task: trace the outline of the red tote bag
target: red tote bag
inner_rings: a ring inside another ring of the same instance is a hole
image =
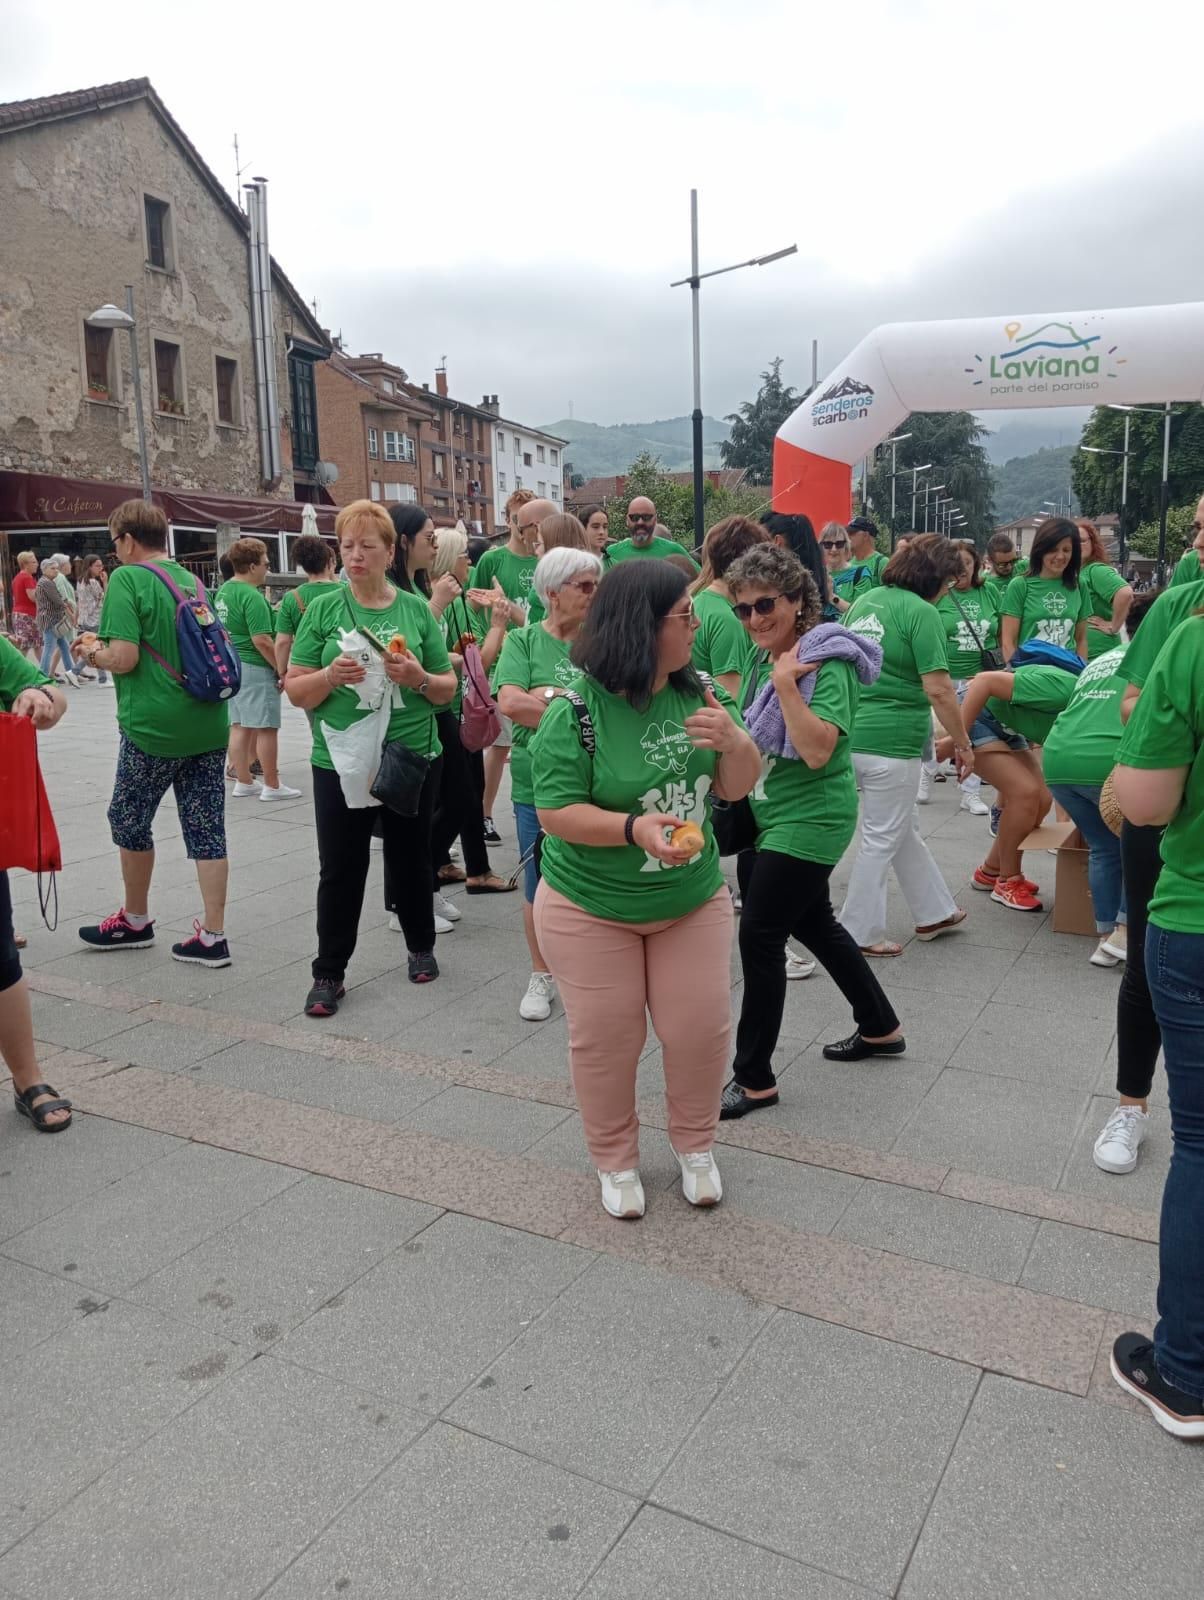
[[[37,749],[37,736],[30,718],[0,712],[0,869],[21,868],[33,873],[62,871],[60,842],[40,771]]]

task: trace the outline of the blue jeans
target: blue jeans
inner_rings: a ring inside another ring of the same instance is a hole
[[[538,860],[535,846],[541,831],[536,808],[533,804],[514,802],[514,810],[520,855],[527,857],[524,866],[524,892],[527,903],[533,904],[540,877]]]
[[[1173,1151],[1162,1203],[1160,1230],[1160,1277],[1157,1300],[1159,1318],[1154,1335],[1156,1365],[1166,1380],[1193,1397],[1204,1398],[1204,934],[1171,933],[1152,924],[1148,927],[1145,956],[1150,993],[1161,1030],[1169,1093]]]
[[[1088,880],[1094,908],[1097,932],[1101,934],[1110,933],[1119,922],[1125,922],[1126,913],[1119,837],[1113,834],[1101,817],[1099,809],[1100,786],[1050,784],[1050,791],[1056,801],[1064,808],[1081,832],[1089,847]]]
[[[75,671],[75,664],[70,654],[67,639],[52,628],[43,631],[43,651],[39,666],[42,674],[49,674],[51,663],[53,659],[56,645],[60,651],[65,672]]]

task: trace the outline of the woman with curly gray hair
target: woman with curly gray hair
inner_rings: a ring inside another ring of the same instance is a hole
[[[848,743],[863,684],[876,678],[882,657],[876,647],[836,624],[821,624],[822,602],[815,581],[791,552],[768,544],[748,551],[729,568],[726,581],[735,599],[734,609],[760,654],[757,671],[762,689],[747,712],[749,729],[762,752],[761,776],[749,799],[757,830],[755,863],[745,894],[738,936],[745,985],[732,1076],[722,1095],[721,1118],[732,1119],[777,1104],[779,1098],[771,1061],[781,1027],[786,987],[785,940],[791,935],[819,960],[851,1005],[858,1029],[850,1039],[825,1047],[824,1056],[845,1061],[869,1053],[902,1054],[905,1048],[898,1019],[853,938],[836,919],[828,888],[831,872],[852,839],[857,817],[857,795]]]

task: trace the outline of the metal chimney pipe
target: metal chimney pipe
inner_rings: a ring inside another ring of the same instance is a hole
[[[276,349],[270,254],[267,236],[266,179],[257,177],[246,186],[249,233],[249,257],[252,329],[254,348],[256,394],[262,477],[266,486],[275,485],[282,475],[281,442],[281,423],[276,365]]]

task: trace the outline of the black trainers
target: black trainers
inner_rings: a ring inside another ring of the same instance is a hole
[[[1111,1369],[1114,1379],[1120,1387],[1146,1404],[1156,1421],[1165,1431],[1181,1439],[1204,1439],[1204,1400],[1188,1394],[1166,1381],[1158,1371],[1154,1361],[1154,1346],[1144,1335],[1125,1332],[1114,1342],[1111,1358]]]
[[[823,1047],[822,1054],[825,1059],[841,1062],[850,1062],[877,1056],[898,1056],[905,1053],[906,1047],[904,1038],[889,1042],[873,1043],[865,1041],[858,1030],[845,1039]]]
[[[428,983],[438,978],[439,970],[434,954],[430,952],[408,953],[407,964],[409,981],[416,984]]]
[[[140,928],[134,928],[123,909],[105,918],[98,925],[79,927],[78,937],[91,948],[103,951],[121,949],[142,949],[154,945],[154,921],[148,921]]]
[[[316,978],[307,994],[304,1010],[304,1015],[315,1018],[325,1018],[333,1016],[337,1012],[339,1003],[345,996],[345,989],[342,981],[331,978]]]
[[[202,927],[199,921],[194,920],[195,933],[192,938],[172,945],[170,954],[176,961],[223,969],[232,963],[227,941],[224,936],[207,945],[202,938]]]
[[[492,817],[485,817],[484,822],[483,837],[486,844],[490,846],[500,845],[503,841],[495,828]]]
[[[721,1097],[720,1120],[738,1119],[752,1112],[775,1106],[779,1103],[779,1097],[776,1092],[771,1095],[755,1098],[747,1095],[744,1088],[733,1078],[724,1086]]]

